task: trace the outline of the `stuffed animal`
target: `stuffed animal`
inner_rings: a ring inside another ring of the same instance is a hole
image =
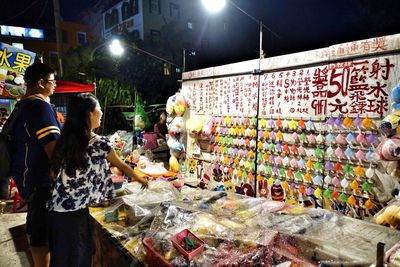
[[[400,170],[399,166],[400,156],[400,85],[395,86],[391,91],[392,107],[392,112],[383,119],[379,127],[382,134],[385,137],[379,145],[378,150],[379,157],[383,160],[382,163],[386,169],[386,172],[390,175],[400,178]]]

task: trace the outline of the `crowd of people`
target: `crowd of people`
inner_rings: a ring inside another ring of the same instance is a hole
[[[91,259],[94,252],[94,246],[88,207],[93,204],[99,203],[112,197],[113,187],[111,177],[110,166],[115,166],[127,176],[143,184],[143,188],[147,187],[147,181],[134,174],[131,167],[122,161],[114,151],[108,138],[94,133],[94,129],[100,126],[102,114],[100,105],[95,96],[89,93],[83,93],[71,98],[68,107],[65,122],[62,127],[53,108],[48,99],[54,92],[56,86],[55,71],[46,64],[36,63],[27,68],[25,74],[25,80],[27,88],[25,96],[17,103],[16,108],[21,107],[21,111],[16,118],[11,137],[12,165],[11,176],[15,181],[19,191],[27,203],[27,217],[26,221],[28,238],[35,267],[48,266],[91,266]],[[13,111],[10,116],[15,115]]]

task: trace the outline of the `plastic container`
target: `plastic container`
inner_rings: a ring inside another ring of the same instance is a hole
[[[173,265],[168,261],[160,254],[156,251],[153,245],[153,241],[149,238],[144,238],[143,240],[143,244],[146,249],[146,259],[149,267],[173,267]]]
[[[202,253],[204,249],[204,242],[187,229],[185,229],[172,237],[171,240],[173,244],[174,247],[186,258],[190,261],[191,260],[196,256]],[[187,237],[195,242],[195,247],[193,250],[187,251],[184,247],[184,238]]]

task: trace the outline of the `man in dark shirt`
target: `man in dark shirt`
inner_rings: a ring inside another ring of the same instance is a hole
[[[27,232],[29,239],[32,254],[35,267],[40,266],[49,266],[49,260],[47,214],[46,203],[50,195],[51,184],[49,159],[50,159],[57,139],[60,135],[60,125],[57,119],[55,112],[52,107],[47,101],[54,92],[56,85],[55,76],[55,71],[47,65],[41,63],[37,63],[27,68],[25,75],[25,79],[27,87],[26,95],[20,101],[29,101],[24,107],[15,124],[12,134],[12,147],[13,151],[12,164],[12,176],[16,182],[20,195],[28,201],[27,224]]]

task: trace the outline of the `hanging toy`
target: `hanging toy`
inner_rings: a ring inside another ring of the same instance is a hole
[[[358,128],[359,130],[362,125],[362,120],[359,116],[358,114],[356,118],[357,119],[354,119],[353,123],[354,127]]]
[[[343,121],[343,126],[346,128],[350,128],[354,127],[353,120],[346,115],[346,116]]]
[[[305,169],[305,160],[302,158],[301,157],[298,161],[298,163],[297,163],[299,168],[304,169]]]
[[[279,154],[276,158],[275,156],[275,164],[279,166],[280,166],[284,163],[282,163],[283,160],[281,156]]]
[[[307,194],[306,193],[306,189],[304,185],[302,184],[301,183],[298,189],[299,192],[303,195]]]
[[[276,139],[280,141],[284,140],[283,139],[283,133],[279,130],[276,135]]]
[[[282,121],[282,128],[283,130],[287,130],[289,127],[288,121],[286,119]]]
[[[335,140],[335,136],[332,134],[330,133],[326,136],[325,141],[327,145],[331,145]]]
[[[314,190],[314,194],[317,198],[322,199],[322,192],[320,188],[318,187]]]
[[[327,160],[328,161],[325,161],[324,167],[327,172],[328,170],[328,172],[332,170],[333,168],[333,163],[331,161]]]
[[[304,176],[304,180],[309,183],[312,181],[312,175],[308,172],[306,172]]]
[[[369,193],[371,189],[371,185],[366,181],[362,184],[362,190],[365,192]]]
[[[373,177],[374,177],[375,173],[374,168],[373,170],[371,164],[369,167],[365,172],[365,176],[370,179]]]
[[[250,124],[253,126],[255,126],[257,123],[257,118],[256,117],[252,117],[250,120]]]
[[[288,144],[284,144],[282,148],[282,150],[285,154],[289,154],[290,152],[289,145]]]
[[[289,125],[289,129],[292,130],[296,130],[297,126],[297,122],[293,119],[288,123]]]
[[[343,145],[346,144],[346,140],[342,134],[343,133],[339,133],[336,137],[335,139],[337,144]]]
[[[313,168],[313,163],[310,159],[306,162],[306,166],[308,170],[312,170]]]
[[[273,119],[271,117],[270,120],[268,122],[268,126],[271,130],[272,129],[275,127],[275,123]]]
[[[282,121],[279,117],[275,122],[275,124],[276,128],[281,129],[282,127]]]
[[[354,154],[353,151],[350,146],[347,146],[347,147],[344,153],[348,160],[351,161],[352,158]]]
[[[371,199],[367,199],[369,200],[366,200],[365,204],[364,204],[366,209],[373,209],[374,207],[373,201]]]
[[[362,120],[362,125],[365,129],[369,130],[376,129],[376,126],[372,120],[367,116]]]
[[[322,162],[318,161],[314,163],[313,166],[316,171],[320,173],[324,172],[323,171],[323,166]]]
[[[268,160],[270,164],[274,164],[275,160],[275,156],[274,155],[270,155]]]
[[[329,175],[328,173],[324,178],[324,184],[326,185],[330,185],[332,181],[332,179]]]
[[[297,170],[299,171],[296,171],[294,176],[296,180],[301,181],[303,179],[303,175],[301,171]]]
[[[352,195],[348,198],[347,202],[348,204],[354,206],[356,204],[356,200],[354,196]]]
[[[297,132],[293,132],[292,135],[292,139],[295,143],[296,141],[297,143],[299,136]]]
[[[333,156],[334,152],[334,151],[331,145],[329,145],[329,146],[326,150],[326,155],[329,159],[330,158]]]
[[[342,127],[343,125],[343,118],[340,116],[338,116],[335,121],[335,125],[338,127]]]
[[[290,161],[288,157],[286,156],[285,156],[282,161],[283,166],[287,167],[288,166]]]
[[[315,130],[314,122],[310,119],[309,119],[306,124],[306,128],[308,131]]]
[[[307,140],[309,144],[315,144],[316,143],[316,139],[314,134],[310,133],[312,134],[310,134],[307,136]]]
[[[269,133],[270,139],[276,139],[276,133],[273,131],[272,131]]]
[[[323,177],[319,174],[318,174],[313,177],[313,181],[314,185],[322,186],[323,182]]]
[[[356,138],[357,142],[362,146],[367,143],[367,141],[365,137],[365,134],[361,132],[360,131]]]
[[[372,148],[369,148],[368,152],[365,154],[365,159],[368,161],[373,161],[374,155],[374,151],[373,153]]]
[[[298,162],[296,158],[292,158],[290,161],[290,167],[295,168],[299,167],[298,166]]]
[[[298,154],[304,156],[306,155],[306,151],[304,147],[301,145],[298,147]]]
[[[363,177],[365,176],[365,173],[364,168],[359,165],[358,165],[354,168],[354,172],[356,176]]]
[[[347,134],[346,139],[346,140],[349,145],[353,144],[356,140],[356,139],[353,134],[353,132],[352,134],[351,132]]]
[[[293,144],[290,149],[293,154],[297,155],[298,154],[298,150],[296,145],[294,144]]]
[[[344,189],[346,189],[349,185],[349,183],[346,178],[343,178],[341,182],[340,183],[341,187]]]
[[[368,144],[373,145],[371,146],[375,146],[379,141],[376,135],[372,133],[371,133],[367,135],[366,139]]]
[[[332,184],[336,187],[340,184],[340,181],[338,177],[336,175],[332,180]]]
[[[347,195],[345,193],[341,193],[339,197],[339,201],[340,201],[344,203],[346,203],[348,198],[347,199]]]
[[[323,159],[324,157],[324,150],[322,150],[318,145],[317,148],[315,150],[315,156],[319,159]]]
[[[333,128],[335,125],[336,120],[331,113],[329,120],[328,118],[327,124],[331,127],[329,128]]]
[[[269,131],[267,130],[266,129],[263,133],[264,140],[265,139],[269,139],[270,137]]]
[[[300,134],[299,139],[300,143],[305,143],[306,141],[306,135],[304,132]]]
[[[356,153],[355,155],[357,159],[361,162],[365,159],[365,154],[363,150],[359,149]]]
[[[306,129],[306,125],[303,119],[300,119],[297,124],[300,129],[302,130]]]
[[[342,166],[340,162],[336,162],[333,167],[333,171],[337,173],[341,173],[343,171]]]
[[[359,182],[358,184],[357,180],[353,180],[350,185],[350,188],[353,190],[357,190],[359,187]]]
[[[335,154],[339,160],[340,159],[343,157],[343,151],[341,147],[339,145],[335,150]]]
[[[265,128],[266,126],[266,122],[264,118],[261,118],[259,122],[259,124],[261,128]]]
[[[349,163],[346,163],[344,167],[343,166],[343,170],[345,174],[345,175],[349,176],[353,176],[354,175],[353,168]]]
[[[324,143],[324,137],[320,132],[316,138],[316,142],[317,144],[321,144]]]

